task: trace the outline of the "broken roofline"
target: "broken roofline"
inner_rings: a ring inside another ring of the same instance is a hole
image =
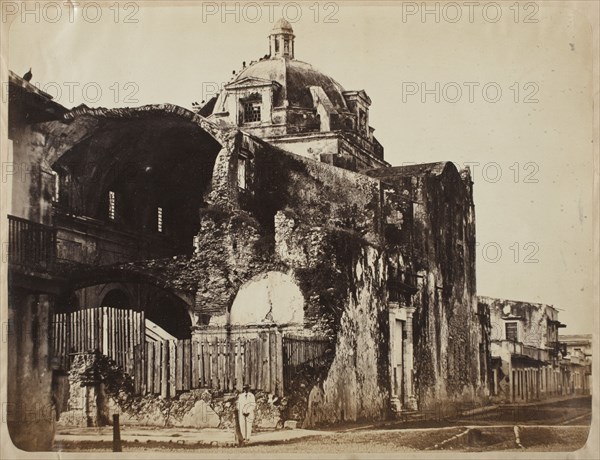
[[[542,308],[540,307],[550,308],[558,312],[561,311],[559,308],[551,304],[547,304],[536,302],[521,300],[506,299],[502,298],[488,296],[478,295],[477,298],[478,302],[490,305],[495,303],[496,304],[502,304],[511,303],[515,305],[529,305],[536,308]]]
[[[229,130],[221,128],[214,123],[186,108],[170,103],[164,103],[162,104],[150,104],[138,107],[110,108],[99,107],[97,108],[90,108],[85,105],[81,105],[69,111],[62,116],[64,120],[73,120],[78,117],[83,116],[90,116],[100,118],[115,118],[130,119],[156,115],[168,115],[175,116],[195,124],[210,135],[221,145],[225,145]]]

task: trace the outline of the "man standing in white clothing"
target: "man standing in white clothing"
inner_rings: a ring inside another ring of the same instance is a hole
[[[256,404],[255,401],[255,396],[250,391],[250,387],[246,384],[243,388],[243,392],[238,397],[236,409],[238,413],[240,430],[244,441],[248,442],[250,438],[252,430],[252,425],[254,418],[254,412]]]

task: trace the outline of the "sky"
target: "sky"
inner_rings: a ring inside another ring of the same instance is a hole
[[[372,100],[369,119],[391,165],[449,160],[461,167],[470,165],[474,183],[477,242],[477,291],[481,295],[550,304],[560,309],[565,333],[592,333],[594,328],[592,211],[593,169],[593,132],[592,27],[581,4],[505,2],[442,3],[403,2],[362,5],[357,3],[234,2],[179,2],[176,8],[165,3],[109,2],[102,10],[93,1],[74,7],[58,1],[48,7],[36,2],[27,12],[19,2],[2,5],[3,28],[8,23],[8,67],[20,75],[32,67],[32,82],[69,108],[84,103],[90,106],[119,107],[168,102],[186,107],[208,98],[243,65],[268,53],[268,35],[274,21],[283,16],[294,25],[296,58],[308,62],[335,79],[347,90],[364,89]]]

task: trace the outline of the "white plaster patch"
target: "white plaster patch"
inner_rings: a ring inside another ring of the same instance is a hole
[[[245,325],[271,323],[282,324],[302,324],[304,320],[304,299],[299,288],[290,275],[279,272],[271,271],[257,276],[243,285],[240,289],[233,303],[230,314],[230,323],[234,325]]]

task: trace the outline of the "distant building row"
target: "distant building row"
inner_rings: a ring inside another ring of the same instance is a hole
[[[591,335],[575,335],[563,336],[559,335],[559,329],[566,326],[558,320],[558,310],[552,306],[542,304],[491,298],[479,296],[479,309],[489,313],[490,321],[490,342],[491,360],[490,393],[492,398],[504,401],[524,401],[559,395],[576,394],[589,394],[591,387]]]

